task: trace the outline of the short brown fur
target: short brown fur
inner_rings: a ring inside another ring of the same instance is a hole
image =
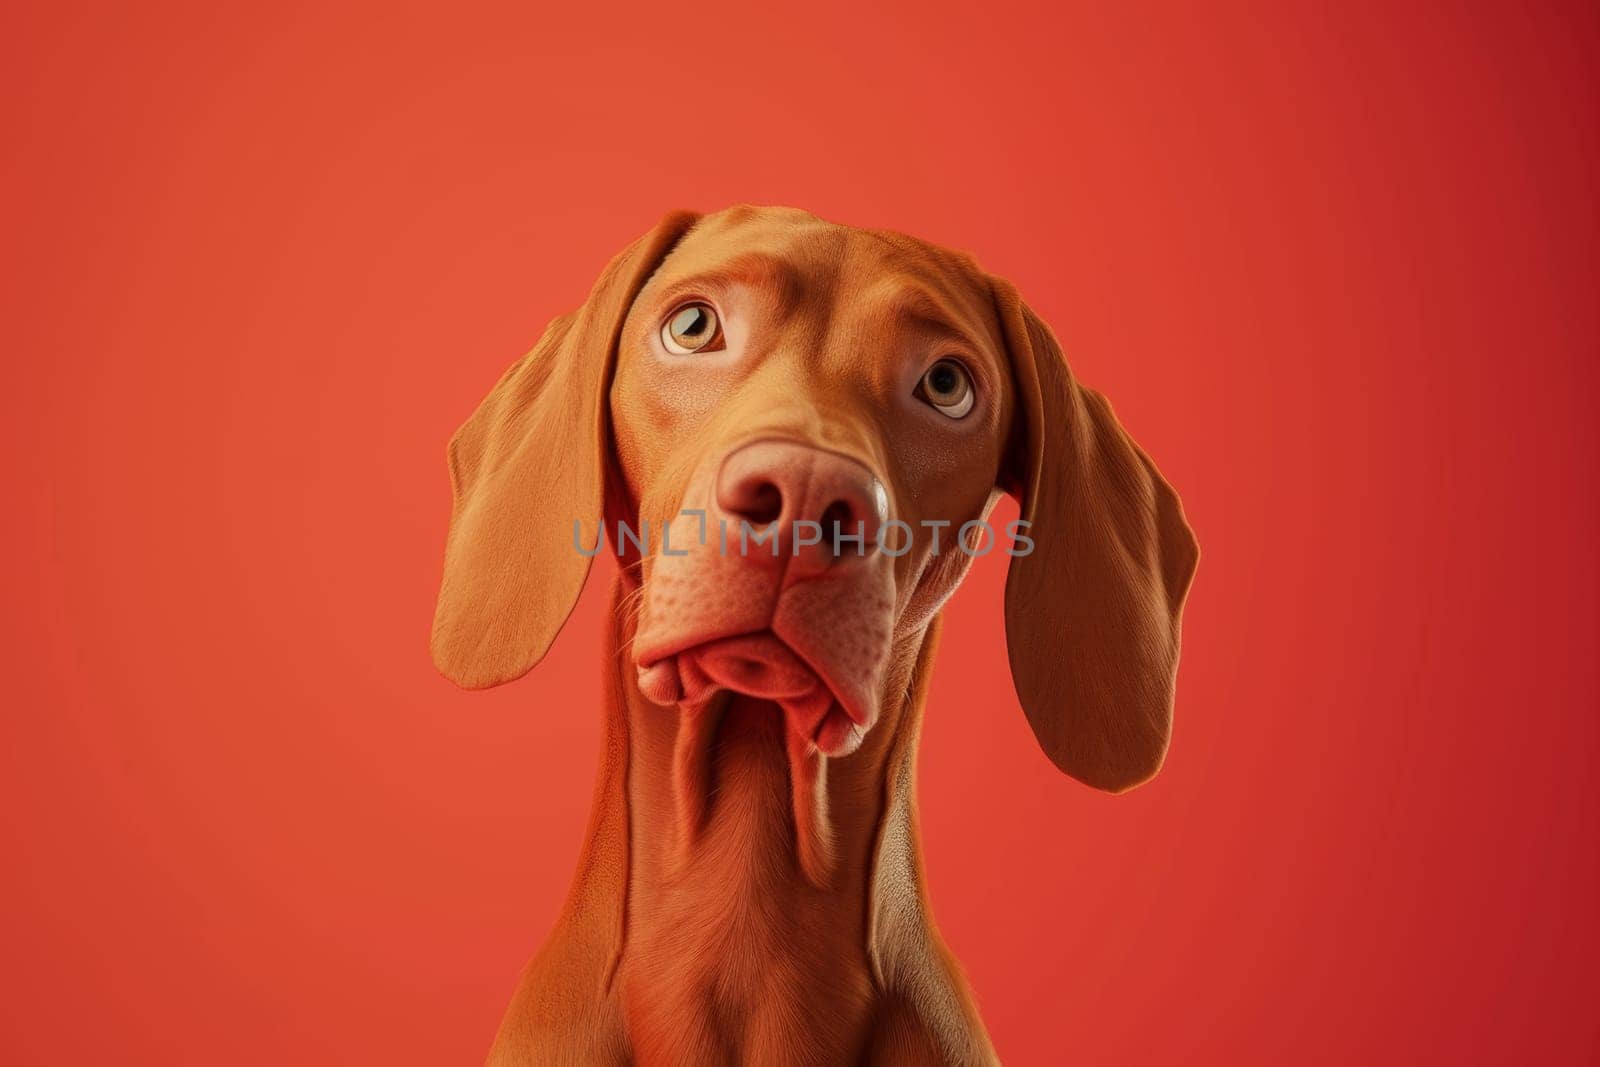
[[[589,561],[572,546],[574,519],[591,549],[603,519],[669,525],[680,507],[711,500],[729,455],[757,440],[873,478],[899,518],[984,520],[1001,491],[1018,495],[1036,550],[1011,561],[1005,624],[1016,691],[1042,748],[1061,769],[1094,787],[1121,792],[1156,774],[1170,733],[1181,611],[1198,555],[1175,493],[1118,425],[1105,399],[1076,383],[1052,335],[1008,285],[968,259],[899,235],[835,226],[790,209],[734,208],[708,217],[673,213],[608,266],[582,310],[554,321],[535,350],[510,370],[450,445],[455,504],[432,646],[440,671],[467,688],[501,684],[525,674],[546,652],[582,588]],[[922,545],[898,558],[836,564],[818,581],[773,577],[771,627],[839,695],[835,734],[769,699],[730,689],[656,704],[640,688],[662,694],[661,666],[722,631],[681,635],[685,614],[728,615],[727,632],[739,635],[748,597],[716,606],[724,585],[753,580],[747,564],[693,552],[684,561],[625,549],[615,591],[601,704],[605,736],[587,839],[567,903],[550,938],[525,970],[488,1059],[495,1064],[983,1064],[997,1061],[968,985],[933,924],[924,889],[915,800],[916,749],[942,606],[971,563],[947,544],[942,556]],[[965,350],[984,393],[971,423],[947,426],[906,400],[905,378],[951,345]],[[684,363],[651,354],[663,317],[689,294],[721,294],[731,339],[726,359]],[[872,693],[847,695],[865,670]]]

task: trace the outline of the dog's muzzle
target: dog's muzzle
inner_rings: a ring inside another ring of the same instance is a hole
[[[773,701],[783,708],[791,728],[830,756],[852,752],[876,720],[892,628],[893,562],[879,550],[878,537],[888,518],[888,493],[867,465],[836,452],[789,440],[764,439],[735,448],[716,467],[710,485],[691,486],[684,501],[705,500],[707,536],[693,536],[698,517],[673,519],[671,543],[689,545],[686,552],[658,554],[649,580],[635,648],[641,692],[654,703],[697,707],[721,690]]]

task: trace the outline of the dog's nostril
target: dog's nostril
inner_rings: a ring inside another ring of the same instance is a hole
[[[854,543],[852,539],[862,535],[863,531],[857,528],[859,521],[854,514],[854,510],[848,502],[841,499],[833,502],[824,509],[820,521],[823,534],[836,556],[842,554],[845,545]]]
[[[760,527],[776,522],[782,515],[785,503],[784,494],[777,481],[763,473],[753,473],[723,479],[718,491],[718,504],[729,517]]]
[[[782,513],[783,499],[781,491],[775,484],[769,481],[762,481],[748,489],[744,500],[736,510],[745,518],[754,523],[767,524],[778,520]]]

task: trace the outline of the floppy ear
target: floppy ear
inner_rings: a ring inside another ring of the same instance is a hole
[[[590,557],[578,551],[572,524],[580,522],[584,551],[593,554],[602,516],[606,397],[620,329],[637,292],[698,216],[675,212],[617,256],[605,269],[581,309],[552,322],[536,347],[505,374],[451,441],[448,452],[454,499],[441,588],[432,631],[431,654],[439,671],[463,688],[485,688],[520,678],[542,658],[574,606],[589,569]]]
[[[1021,426],[1010,471],[1035,550],[1012,560],[1006,585],[1006,633],[1014,687],[1039,744],[1061,770],[1090,786],[1118,793],[1152,778],[1163,762],[1170,734],[1182,606],[1197,564],[1198,548],[1175,493],[1146,454],[1123,431],[1104,397],[1077,384],[1050,329],[1027,308],[1009,283],[995,279],[996,304],[1013,364]]]

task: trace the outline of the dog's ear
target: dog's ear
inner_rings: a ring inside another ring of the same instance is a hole
[[[1062,771],[1095,788],[1117,793],[1145,782],[1159,770],[1169,741],[1179,647],[1181,610],[1198,560],[1198,547],[1174,490],[1118,423],[1106,398],[1077,384],[1050,329],[1023,303],[1010,283],[994,279],[995,300],[1012,363],[1017,395],[1018,425],[1003,487],[1017,496],[1034,550],[1012,559],[1006,586],[1006,633],[1014,687],[1040,746]]]
[[[510,369],[450,441],[448,454],[454,501],[431,643],[432,657],[440,672],[463,688],[485,688],[520,678],[544,656],[580,594],[599,535],[605,462],[607,393],[620,331],[634,298],[667,253],[696,220],[691,213],[673,213],[617,256],[605,269],[581,309],[552,321],[536,347]],[[581,542],[574,532],[574,521],[581,525]]]

